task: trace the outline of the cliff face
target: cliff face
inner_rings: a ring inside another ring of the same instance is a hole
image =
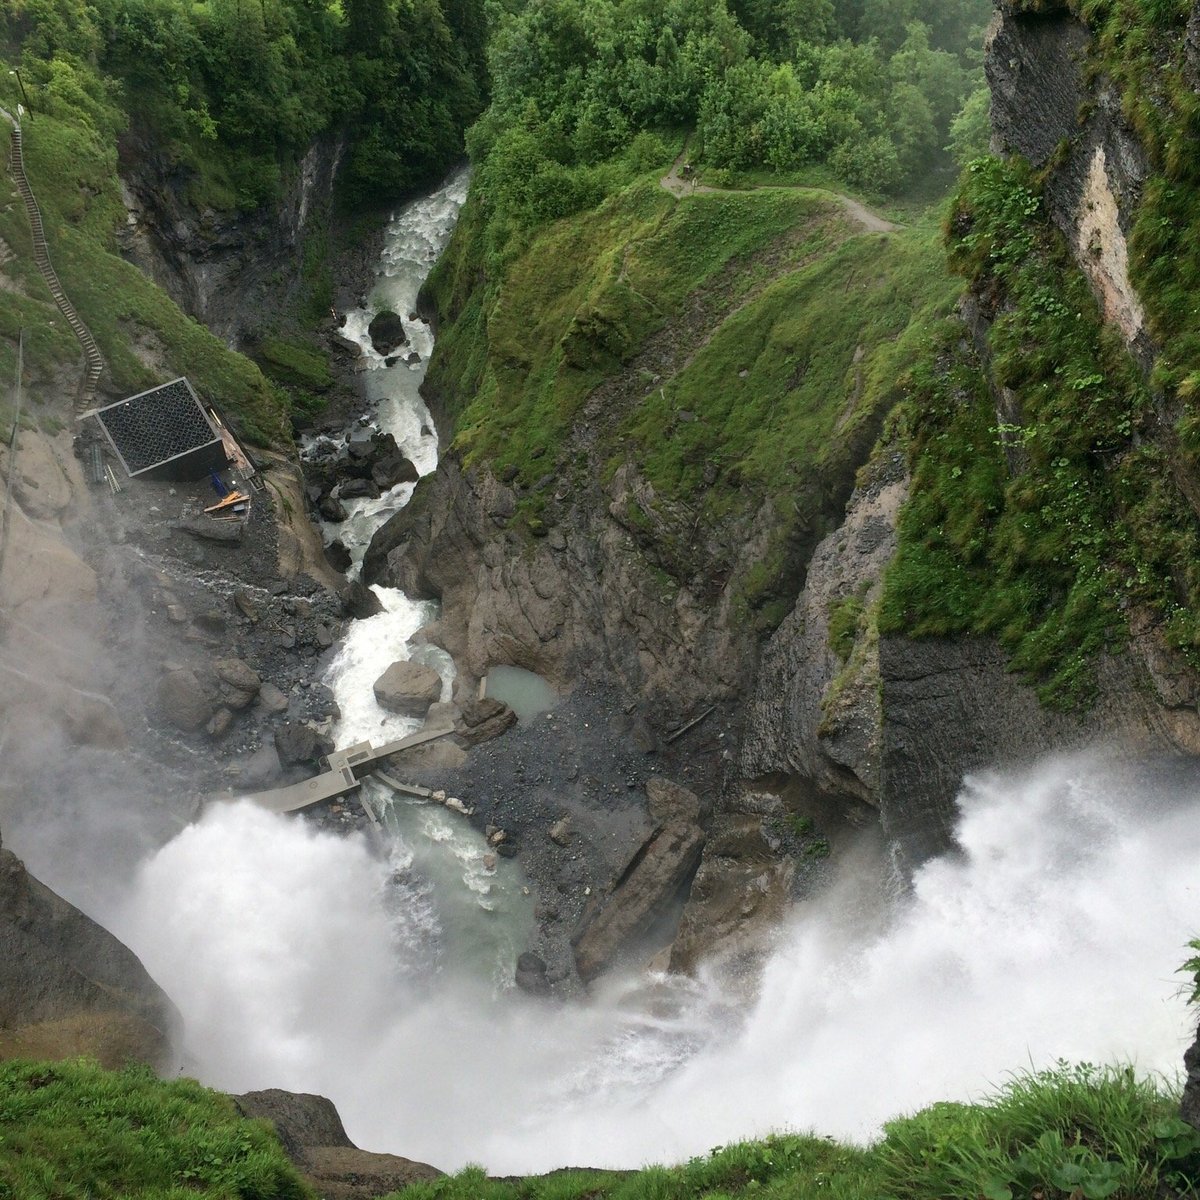
[[[170,1068],[180,1019],[177,1011],[130,950],[97,924],[31,876],[12,853],[0,848],[0,1058],[54,1059],[88,1055],[113,1068],[132,1058],[164,1071]]]
[[[230,344],[238,346],[294,303],[306,267],[305,252],[326,243],[334,185],[344,149],[340,138],[315,142],[297,165],[277,204],[246,213],[195,205],[188,196],[189,180],[167,161],[152,140],[131,132],[118,144],[122,195],[129,215],[120,235],[122,252],[182,308]]]

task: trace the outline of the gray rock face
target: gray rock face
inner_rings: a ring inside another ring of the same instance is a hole
[[[1139,140],[1124,118],[1119,92],[1105,76],[1093,76],[1088,69],[1091,34],[1063,3],[1050,4],[1037,13],[1015,13],[1003,2],[987,38],[985,67],[992,94],[993,144],[1005,153],[1019,153],[1048,172],[1043,194],[1050,214],[1074,252],[1078,264],[1089,280],[1106,317],[1121,330],[1134,353],[1148,367],[1152,351],[1140,303],[1128,278],[1127,238],[1150,166]],[[1081,129],[1080,112],[1088,114]]]
[[[670,970],[688,973],[713,954],[726,961],[735,956],[741,960],[761,950],[759,938],[777,925],[787,909],[795,867],[792,858],[777,855],[762,837],[762,818],[739,814],[719,814],[709,833],[702,862],[697,872],[671,951]]]
[[[332,197],[336,168],[343,152],[338,138],[313,145],[300,161],[278,205],[265,205],[252,213],[197,210],[188,199],[186,177],[154,141],[131,131],[120,139],[121,179],[129,220],[119,231],[123,254],[165,290],[187,312],[202,322],[223,340],[242,345],[246,334],[261,331],[264,321],[301,282],[303,255],[297,251],[310,227],[326,213]]]
[[[1061,713],[1042,707],[1034,690],[1008,671],[1005,653],[989,638],[907,640],[887,637],[879,646],[883,712],[880,809],[884,831],[899,851],[903,864],[912,867],[951,846],[956,798],[964,775],[976,769],[1022,765],[1050,752],[1101,744],[1110,752],[1138,756],[1200,752],[1200,727],[1194,706],[1169,708],[1161,702],[1137,652],[1100,660],[1098,703],[1085,714]]]
[[[431,705],[440,699],[442,686],[441,678],[435,670],[422,664],[403,660],[394,663],[375,681],[373,688],[377,703],[390,711],[407,716],[424,717]]]
[[[694,874],[704,846],[704,832],[698,825],[676,824],[658,828],[615,884],[609,894],[593,913],[586,917],[582,926],[573,939],[576,968],[581,979],[589,982],[611,967],[646,934],[661,916],[669,903]]]
[[[267,1089],[232,1097],[240,1112],[247,1117],[267,1120],[272,1123],[288,1156],[307,1177],[319,1195],[329,1200],[367,1200],[403,1189],[413,1183],[438,1178],[442,1173],[429,1165],[393,1155],[360,1150],[350,1140],[332,1101],[318,1095],[292,1093],[277,1089]]]
[[[0,850],[0,1057],[61,1058],[90,1053],[109,1066],[119,1066],[125,1058],[134,1058],[164,1070],[170,1065],[173,1039],[181,1023],[175,1008],[150,977],[134,954],[114,937],[30,875],[10,851]]]
[[[880,721],[878,648],[867,639],[857,638],[848,660],[844,664],[830,644],[829,619],[838,606],[856,602],[864,611],[878,599],[884,572],[896,548],[895,522],[907,494],[907,478],[901,453],[888,450],[871,466],[869,479],[852,495],[843,524],[819,544],[811,560],[804,592],[764,649],[742,746],[741,766],[744,777],[755,778],[775,773],[791,775],[810,782],[819,793],[835,797],[848,796],[874,804],[879,790]]]

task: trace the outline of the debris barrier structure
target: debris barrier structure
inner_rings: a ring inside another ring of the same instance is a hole
[[[77,416],[94,403],[99,378],[104,369],[105,361],[92,334],[79,316],[64,291],[49,256],[40,209],[26,175],[23,158],[22,131],[20,123],[6,110],[0,110],[12,125],[10,157],[9,161],[10,171],[25,207],[32,235],[34,251],[34,261],[58,308],[79,341],[85,357],[85,368],[77,401]]]

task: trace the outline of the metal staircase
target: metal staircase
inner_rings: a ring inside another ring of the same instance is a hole
[[[40,209],[26,175],[23,158],[22,133],[20,125],[14,121],[11,139],[10,170],[25,207],[33,238],[34,261],[58,308],[79,341],[85,357],[85,369],[77,402],[77,412],[81,412],[93,406],[99,378],[104,369],[105,363],[94,337],[78,315],[65,292],[50,259]]]

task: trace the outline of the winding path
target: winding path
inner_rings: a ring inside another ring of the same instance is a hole
[[[694,179],[684,178],[680,172],[686,157],[686,145],[668,172],[659,181],[664,190],[679,198],[687,195],[707,193],[723,193],[734,194],[741,192],[773,190],[796,192],[815,192],[826,195],[836,200],[851,218],[863,231],[883,233],[896,232],[904,227],[888,221],[848,195],[826,189],[787,185],[760,185],[745,189],[720,188],[699,183]]]

